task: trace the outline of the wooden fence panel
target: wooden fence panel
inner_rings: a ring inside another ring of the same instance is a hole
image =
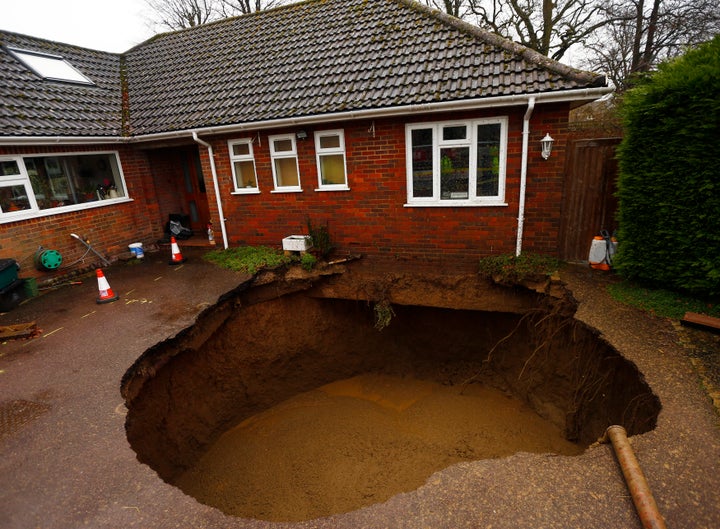
[[[568,261],[587,261],[592,238],[602,230],[606,230],[612,234],[617,228],[616,212],[617,208],[617,200],[615,196],[617,173],[617,163],[615,157],[615,150],[621,138],[602,138],[598,139],[571,139],[568,144],[565,173],[564,193],[560,231],[559,252],[560,259]]]

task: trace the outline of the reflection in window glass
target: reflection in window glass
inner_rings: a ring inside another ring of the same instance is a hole
[[[508,121],[506,117],[477,119],[463,123],[449,122],[410,124],[406,125],[408,202],[412,204],[433,206],[446,205],[504,205],[507,144],[507,127]]]
[[[0,221],[6,218],[24,218],[26,213],[42,211],[53,213],[54,209],[87,204],[127,197],[117,153],[105,153],[37,155],[24,157],[16,156],[0,160]]]
[[[30,209],[31,205],[24,185],[17,185],[3,186],[0,183],[0,212],[7,213]]]
[[[477,188],[476,192],[477,196],[494,196],[498,195],[500,176],[500,140],[501,128],[500,124],[484,124],[477,127]]]
[[[235,143],[231,143],[231,156],[236,157],[248,156],[252,154],[250,148],[251,150],[251,145],[249,141],[245,140],[246,141]]]
[[[341,148],[340,135],[338,134],[319,134],[319,149],[322,150],[338,149]]]
[[[290,139],[282,139],[273,141],[273,145],[275,153],[286,152],[293,152],[293,141]]]
[[[456,125],[454,126],[446,126],[442,128],[443,136],[443,141],[462,140],[467,139],[467,126],[463,125]]]
[[[468,199],[469,195],[469,148],[445,148],[440,150],[441,162],[440,187],[440,193],[441,199],[452,200]]]
[[[120,177],[116,156],[109,154],[97,154],[93,155],[48,156],[25,158],[24,161],[37,204],[41,210],[102,200],[124,197],[125,193]]]
[[[412,185],[413,197],[433,197],[433,129],[416,129],[411,132],[412,152]]]
[[[4,161],[0,161],[0,176],[10,176],[21,175],[20,170],[18,165],[15,160],[8,160]]]

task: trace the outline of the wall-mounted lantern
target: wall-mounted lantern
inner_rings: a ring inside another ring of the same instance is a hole
[[[552,147],[554,142],[554,139],[547,132],[545,136],[541,141],[542,151],[541,151],[543,159],[547,160],[549,158],[552,151]]]

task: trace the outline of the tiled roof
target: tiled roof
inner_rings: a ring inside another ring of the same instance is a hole
[[[207,127],[429,103],[604,86],[604,77],[569,68],[516,44],[408,0],[311,0],[157,36],[123,54],[129,99],[130,134],[139,135]],[[85,108],[95,121],[87,120],[24,118],[12,126],[19,131],[24,121],[29,128],[23,134],[42,134],[45,126],[67,134],[116,134],[120,126],[118,56],[59,45],[61,54],[72,57],[101,87],[38,87],[38,96],[61,96],[79,110]],[[25,90],[37,87],[14,69],[15,98]],[[10,122],[3,112],[0,119],[3,134],[8,134],[4,124]],[[3,83],[0,97],[4,102],[8,88]],[[105,88],[113,93],[100,100]],[[2,56],[2,68],[7,68],[7,58]]]
[[[116,136],[121,134],[122,116],[120,81],[120,55],[112,54],[44,40],[8,32],[0,31],[0,44],[4,47],[34,51],[61,56],[93,81],[95,85],[86,85],[47,81],[28,69],[5,49],[0,49],[0,136]]]

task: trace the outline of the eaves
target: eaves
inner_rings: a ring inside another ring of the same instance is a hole
[[[612,91],[612,87],[596,87],[543,93],[491,97],[435,103],[399,106],[355,111],[351,111],[240,123],[220,126],[198,127],[190,129],[131,136],[10,136],[0,137],[0,145],[77,145],[110,144],[138,144],[187,138],[192,138],[193,134],[212,135],[229,134],[237,132],[261,130],[275,128],[306,126],[323,123],[386,118],[400,116],[429,114],[452,111],[463,111],[502,107],[527,105],[530,98],[534,98],[538,105],[542,104],[566,102],[587,102],[595,100]]]

